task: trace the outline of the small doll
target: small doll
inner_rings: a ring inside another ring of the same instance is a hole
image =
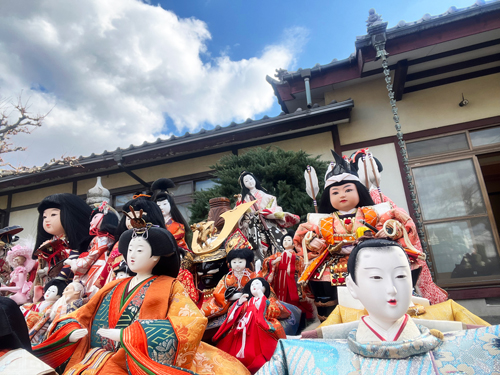
[[[90,242],[89,230],[89,220],[92,210],[82,199],[75,195],[66,193],[51,195],[43,199],[38,208],[39,215],[37,237],[33,255],[33,259],[39,259],[40,266],[38,272],[39,280],[34,284],[44,285],[49,272],[55,273],[54,275],[67,282],[71,281],[74,276],[70,266],[63,263],[65,259],[77,259],[80,254],[80,249],[85,246]]]
[[[248,248],[231,250],[227,255],[226,260],[230,271],[219,282],[210,300],[204,302],[202,310],[207,318],[219,316],[227,312],[231,304],[242,296],[241,290],[249,281],[257,276],[253,271],[253,267],[252,263],[254,258],[253,251]]]
[[[30,272],[33,270],[36,265],[36,261],[31,258],[32,249],[28,246],[16,245],[9,250],[6,260],[13,269],[13,271],[10,275],[10,281],[16,286],[1,286],[0,291],[7,291],[16,293],[9,297],[14,300],[18,305],[22,305],[28,302],[28,295],[32,285],[32,282],[28,280]]]
[[[282,240],[283,252],[279,252],[265,259],[263,263],[263,268],[259,275],[263,277],[268,281],[275,292],[278,299],[282,302],[288,303],[298,307],[306,314],[306,318],[309,319],[313,317],[313,309],[311,305],[302,299],[302,291],[297,281],[304,269],[304,265],[303,258],[296,254],[293,240],[294,234],[294,230],[289,230]]]
[[[153,182],[151,189],[155,192],[152,199],[160,208],[164,219],[166,228],[173,234],[179,247],[187,251],[191,251],[188,247],[185,239],[186,231],[188,231],[190,227],[185,220],[178,208],[172,196],[167,189],[175,187],[175,185],[172,180],[165,178],[160,178]]]
[[[136,274],[130,270],[125,260],[122,260],[117,267],[115,267],[113,271],[115,275],[115,280],[127,278],[133,276],[137,275]]]
[[[214,341],[221,340],[217,343],[217,347],[237,358],[245,365],[252,374],[258,371],[272,356],[276,348],[278,340],[286,338],[283,328],[277,320],[266,318],[266,311],[270,304],[268,299],[271,291],[269,283],[263,278],[256,278],[249,281],[243,289],[243,292],[237,303],[233,304],[226,319],[214,337]]]
[[[118,213],[105,201],[99,206],[93,209],[90,219],[90,229],[89,234],[94,236],[87,251],[79,255],[78,259],[67,260],[63,263],[70,265],[71,269],[75,275],[75,279],[82,282],[90,295],[92,295],[103,286],[108,274],[106,265],[108,256],[115,242],[114,234],[119,221]]]

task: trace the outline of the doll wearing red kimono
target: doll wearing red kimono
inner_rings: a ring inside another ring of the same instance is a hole
[[[270,288],[269,283],[262,278],[255,278],[248,283],[243,290],[243,294],[238,301],[230,310],[226,319],[214,337],[214,341],[220,340],[217,344],[218,348],[234,356],[242,362],[252,374],[258,371],[266,362],[270,360],[276,348],[278,340],[287,338],[280,323],[274,318],[266,318],[266,311],[270,303],[268,299],[270,292]],[[246,301],[251,293],[252,298]]]

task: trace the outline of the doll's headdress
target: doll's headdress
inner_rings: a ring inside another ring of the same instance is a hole
[[[143,211],[141,208],[138,214],[137,214],[132,206],[129,206],[130,212],[121,211],[130,219],[130,223],[133,228],[133,233],[132,238],[141,236],[147,239],[148,237],[148,232],[150,228],[155,227],[159,227],[147,222],[142,218]]]
[[[334,158],[334,162],[330,163],[325,176],[325,189],[332,184],[340,182],[345,180],[348,181],[360,181],[356,173],[351,168],[348,158],[344,158],[338,155],[335,151],[331,150],[332,154]]]
[[[93,205],[93,213],[98,212],[103,214],[106,215],[110,212],[114,214],[119,218],[120,217],[118,213],[107,201],[103,201],[100,205],[97,203]]]
[[[160,178],[156,180],[155,180],[151,186],[151,190],[154,192],[153,197],[153,201],[163,200],[169,196],[174,195],[167,189],[171,189],[175,187],[175,183],[170,179],[166,178]]]

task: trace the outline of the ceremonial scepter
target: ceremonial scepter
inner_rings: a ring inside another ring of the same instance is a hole
[[[382,204],[384,201],[381,190],[379,181],[378,180],[376,172],[376,168],[373,159],[373,155],[370,153],[368,153],[367,156],[371,163],[371,165],[373,173],[375,180],[376,185]]]
[[[304,177],[306,182],[306,191],[307,193],[313,200],[315,211],[317,213],[318,213],[318,209],[317,204],[316,197],[319,191],[318,180],[317,175],[315,170],[312,166],[308,165],[304,173]]]

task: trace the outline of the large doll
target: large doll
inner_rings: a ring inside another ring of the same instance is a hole
[[[6,259],[7,263],[12,267],[13,271],[10,276],[10,282],[16,285],[10,287],[4,286],[0,287],[0,291],[8,291],[14,294],[9,297],[19,305],[27,303],[29,299],[28,294],[33,283],[29,279],[29,275],[36,265],[36,261],[31,258],[32,248],[21,245],[16,245],[9,250]]]
[[[257,276],[253,271],[253,252],[248,248],[230,250],[226,258],[227,264],[230,270],[219,282],[213,293],[213,296],[204,302],[202,309],[206,317],[209,318],[220,316],[227,312],[231,304],[240,298],[243,287],[252,279]]]
[[[115,242],[114,234],[119,221],[119,217],[116,211],[105,201],[99,207],[95,207],[90,218],[90,233],[93,237],[87,251],[79,255],[78,259],[66,260],[64,264],[69,264],[77,279],[83,283],[89,295],[93,295],[99,289],[103,286],[108,276],[109,268],[106,267],[108,256]]]
[[[48,272],[59,278],[68,282],[72,280],[74,275],[70,266],[64,263],[65,259],[77,259],[80,254],[80,248],[86,248],[90,242],[89,229],[89,220],[92,210],[82,199],[75,195],[66,193],[61,193],[48,196],[42,200],[37,209],[39,213],[37,237],[33,256],[34,260],[38,257],[40,265],[38,272],[42,281],[41,286],[45,282]]]
[[[201,374],[246,374],[246,370],[237,360],[200,341],[207,321],[185,293],[181,284],[174,279],[178,274],[180,260],[175,239],[167,229],[148,226],[144,228],[136,228],[123,233],[119,241],[119,250],[136,276],[114,281],[106,285],[83,307],[55,323],[55,327],[50,329],[48,339],[33,349],[35,354],[52,367],[57,367],[65,363],[67,373],[80,374],[90,371],[94,374],[182,374],[195,372]]]
[[[239,183],[241,187],[241,192],[236,203],[237,205],[252,201],[256,202],[251,207],[250,212],[243,217],[240,223],[240,227],[243,233],[250,242],[257,258],[261,260],[279,251],[281,239],[286,233],[285,229],[299,223],[300,217],[296,215],[286,212],[277,204],[277,198],[269,194],[261,185],[258,179],[250,172],[244,171],[240,174]]]
[[[172,180],[165,178],[160,178],[153,182],[151,189],[154,193],[153,198],[152,196],[153,201],[157,203],[161,210],[164,218],[166,228],[173,234],[177,242],[178,246],[187,251],[190,251],[185,240],[186,231],[190,228],[189,226],[180,212],[172,196],[167,189],[175,187],[175,185]]]
[[[282,240],[283,251],[275,254],[265,259],[263,263],[263,268],[259,275],[263,276],[270,284],[280,301],[291,304],[300,308],[305,314],[307,319],[313,318],[313,310],[311,304],[305,301],[302,295],[302,289],[297,283],[298,279],[301,275],[304,269],[304,263],[302,257],[297,255],[293,241],[294,231],[289,230]]]
[[[268,282],[262,278],[256,278],[249,281],[243,289],[243,293],[236,303],[231,308],[226,319],[214,337],[214,341],[221,340],[217,343],[217,347],[236,357],[253,373],[259,370],[272,356],[277,344],[278,339],[282,339],[286,338],[284,331],[280,324],[276,319],[270,318],[266,318],[266,311],[270,305],[269,298],[271,290]]]

